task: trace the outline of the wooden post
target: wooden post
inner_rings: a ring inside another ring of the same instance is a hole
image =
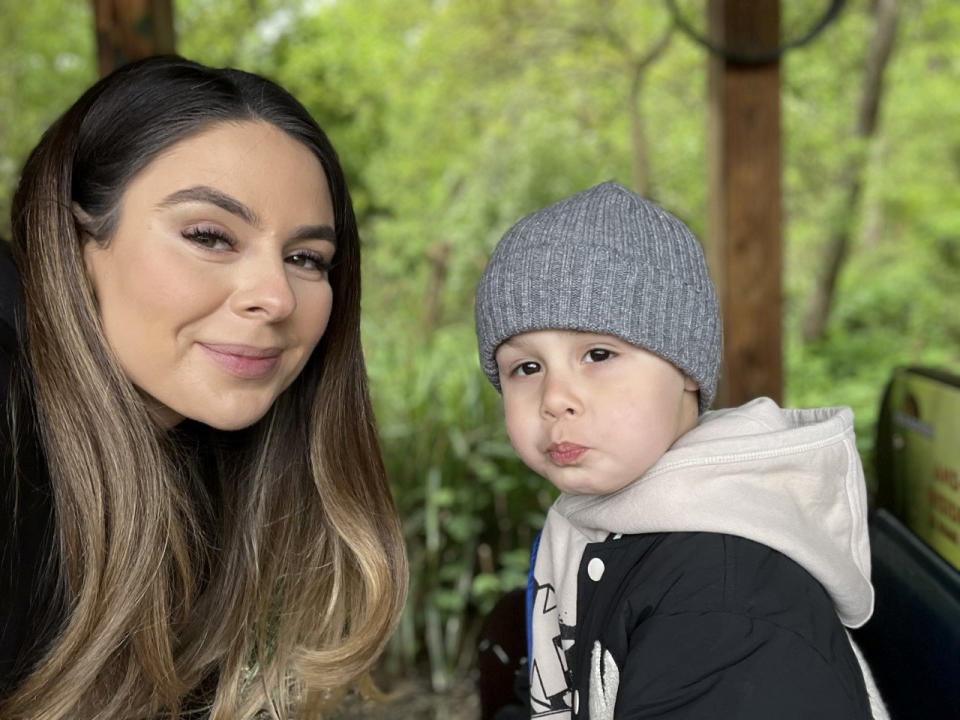
[[[709,101],[709,211],[706,249],[711,271],[719,294],[724,327],[723,369],[716,407],[733,407],[761,395],[782,402],[781,194],[779,61],[758,65],[736,65],[711,52],[708,73]],[[758,53],[777,46],[779,34],[779,0],[709,0],[710,35],[715,45],[745,53]]]
[[[99,75],[104,76],[124,64],[153,55],[174,53],[175,49],[172,0],[93,0],[98,50]]]

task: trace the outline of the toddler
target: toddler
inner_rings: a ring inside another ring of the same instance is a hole
[[[616,183],[604,183],[527,216],[506,233],[491,257],[477,289],[476,325],[482,370],[502,394],[509,440],[522,460],[561,491],[533,551],[527,613],[532,718],[676,718],[849,719],[887,717],[866,666],[844,629],[865,623],[873,610],[864,482],[848,407],[787,411],[764,397],[737,408],[707,412],[715,395],[721,356],[721,329],[716,296],[699,243],[687,227],[668,212]]]

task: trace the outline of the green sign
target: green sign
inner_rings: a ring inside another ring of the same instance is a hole
[[[890,384],[881,420],[881,429],[878,441],[879,501],[897,515],[924,541],[956,568],[960,570],[960,379],[946,374],[916,370],[899,370]]]

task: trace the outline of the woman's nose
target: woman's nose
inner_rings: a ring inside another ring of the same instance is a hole
[[[285,319],[295,310],[297,301],[287,273],[285,264],[281,260],[268,262],[262,259],[256,260],[251,259],[249,266],[243,270],[232,299],[232,309],[239,315],[261,318],[274,322]]]
[[[583,408],[574,378],[562,373],[548,371],[544,379],[543,390],[541,401],[541,414],[546,417],[556,419],[565,416],[576,416],[582,413]]]

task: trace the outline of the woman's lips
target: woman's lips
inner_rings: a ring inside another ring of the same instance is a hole
[[[259,379],[267,376],[275,370],[279,362],[282,351],[280,348],[260,348],[252,346],[225,344],[214,344],[198,343],[208,356],[222,369],[229,374],[242,379]]]
[[[546,449],[553,463],[560,466],[576,464],[589,448],[573,443],[565,442],[552,444]]]

